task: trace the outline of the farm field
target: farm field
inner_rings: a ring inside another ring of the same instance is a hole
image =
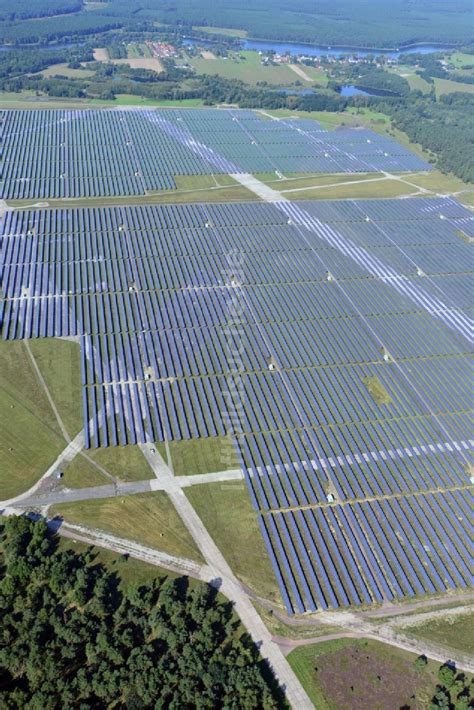
[[[64,76],[68,78],[74,78],[85,79],[94,75],[93,71],[84,67],[78,68],[72,68],[67,65],[67,63],[59,63],[51,66],[39,73],[45,77]]]
[[[457,82],[449,79],[436,78],[434,79],[436,95],[438,97],[443,95],[457,92],[468,93],[474,93],[474,84],[470,84],[461,82]]]
[[[293,85],[299,77],[287,64],[263,66],[259,53],[252,51],[231,52],[227,58],[219,57],[212,59],[206,59],[202,57],[189,57],[189,62],[194,68],[198,74],[218,75],[227,79],[238,79],[252,85],[265,81],[276,86],[284,86]]]
[[[165,493],[157,492],[119,498],[90,500],[85,502],[79,502],[55,505],[52,510],[52,514],[61,516],[67,522],[111,533],[153,548],[159,549],[171,555],[180,556],[201,561],[201,556],[192,539]]]
[[[417,656],[374,641],[342,639],[298,648],[291,652],[288,657],[289,661],[318,710],[364,710],[368,707],[380,709],[409,707],[414,710],[424,710],[428,705],[435,692],[437,680],[437,665],[431,662],[422,670],[417,670],[414,665]]]

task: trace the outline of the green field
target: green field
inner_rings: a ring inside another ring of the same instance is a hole
[[[244,30],[232,28],[219,27],[201,26],[197,26],[193,26],[193,30],[200,32],[204,32],[210,34],[226,35],[241,38],[245,38],[248,33]]]
[[[16,496],[30,488],[46,471],[66,445],[51,407],[32,364],[24,343],[20,341],[2,341],[0,343],[0,360],[2,364],[0,371],[0,500]]]
[[[141,480],[146,480],[155,477],[146,461],[139,447],[130,445],[88,450],[86,455],[118,480],[126,482]],[[79,454],[63,470],[63,475],[62,483],[69,488],[79,488],[110,484],[110,479],[87,459]]]
[[[51,66],[39,73],[40,74],[45,77],[62,76],[69,78],[75,78],[84,79],[89,78],[94,75],[95,72],[86,68],[70,68],[67,63],[58,63]]]
[[[423,670],[417,670],[414,665],[415,655],[394,647],[370,640],[339,639],[296,648],[287,657],[290,664],[318,710],[382,710],[400,708],[406,708],[412,710],[425,710],[436,690],[438,664],[430,662]]]
[[[330,187],[323,187],[283,193],[295,200],[313,199],[345,199],[368,198],[390,198],[413,194],[418,190],[400,181],[384,178],[379,180],[373,181],[362,180],[358,181],[352,181],[348,184],[341,184]]]
[[[202,474],[225,470],[238,469],[240,465],[236,455],[234,447],[230,438],[221,437],[204,438],[169,442],[169,450],[171,458],[172,469],[175,476]]]
[[[461,52],[455,52],[447,56],[448,61],[454,65],[458,70],[464,66],[474,65],[474,54],[470,54]]]
[[[474,84],[469,84],[461,82],[458,82],[447,79],[436,78],[434,79],[436,95],[438,97],[443,95],[457,92],[470,93],[474,93]]]
[[[67,503],[54,506],[50,511],[51,515],[60,515],[68,522],[111,533],[116,535],[165,552],[169,554],[201,561],[201,555],[165,492],[156,492],[108,499],[93,499],[82,502]]]
[[[369,173],[365,174],[341,174],[331,175],[331,174],[296,177],[287,177],[287,179],[279,179],[268,174],[261,177],[257,176],[261,180],[275,189],[282,192],[301,189],[310,187],[325,186],[332,185],[343,182],[361,182],[380,177],[379,173]]]
[[[198,514],[236,576],[258,594],[271,601],[281,604],[280,594],[273,570],[264,543],[245,483],[241,481],[198,485],[185,489],[186,495]]]
[[[440,613],[440,618],[423,624],[418,624],[411,627],[404,627],[403,632],[420,639],[432,641],[443,646],[447,646],[472,656],[474,653],[474,612],[469,614],[453,616],[444,616]]]
[[[205,59],[201,57],[190,57],[189,62],[194,68],[198,74],[217,75],[227,79],[238,79],[253,86],[260,82],[267,82],[268,84],[285,86],[292,85],[300,78],[288,65],[274,65],[264,66],[258,53],[254,51],[242,51],[240,52],[229,52],[228,58],[220,57],[213,59]]]
[[[80,343],[54,338],[45,338],[41,339],[32,339],[27,342],[44,379],[61,418],[68,433],[72,439],[83,428],[82,389],[80,371]]]

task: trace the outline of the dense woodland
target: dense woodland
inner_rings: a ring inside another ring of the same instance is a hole
[[[164,708],[178,710],[185,708],[275,708],[283,702],[270,679],[276,700],[267,682],[268,670],[259,658],[257,650],[234,616],[231,605],[220,600],[212,586],[200,583],[190,589],[187,579],[157,579],[144,586],[120,591],[119,578],[94,561],[92,550],[84,555],[58,548],[58,541],[43,521],[33,522],[25,517],[5,519],[0,545],[0,707],[44,710],[76,708]]]
[[[151,23],[158,21],[167,25],[190,28],[194,25],[245,29],[251,37],[318,43],[325,45],[372,47],[397,47],[419,42],[457,43],[470,40],[472,25],[470,14],[472,8],[470,0],[451,0],[447,3],[436,0],[357,0],[320,0],[316,3],[312,0],[260,0],[258,5],[237,0],[175,0],[171,3],[152,0],[111,0],[94,8],[77,12],[78,0],[17,0],[14,4],[7,0],[0,0],[0,17],[11,20],[0,29],[2,39],[9,41],[32,41],[47,37],[84,34],[92,27],[105,28],[112,26],[129,27],[142,23],[151,29]],[[35,23],[17,21],[23,17],[66,14],[70,17],[57,18],[49,17]]]
[[[472,119],[474,112],[474,94],[457,93],[442,96],[439,101],[412,93],[406,101],[386,103],[379,106],[379,110],[385,111],[393,120],[395,126],[406,133],[412,142],[418,143],[437,156],[437,165],[443,172],[452,172],[466,182],[474,182],[474,165],[472,158],[474,151],[474,123]]]

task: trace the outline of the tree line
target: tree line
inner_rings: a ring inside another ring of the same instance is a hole
[[[118,709],[163,708],[178,710],[185,708],[273,709],[283,705],[282,695],[248,635],[244,633],[230,603],[222,600],[211,585],[199,583],[191,587],[187,578],[172,579],[158,578],[144,585],[121,590],[118,577],[96,561],[91,547],[84,555],[59,547],[57,537],[50,532],[44,521],[34,522],[26,517],[12,517],[4,520],[0,543],[0,706],[5,709],[24,707],[40,710],[113,707]]]

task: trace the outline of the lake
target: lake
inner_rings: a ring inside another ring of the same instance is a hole
[[[340,87],[339,92],[341,96],[349,97],[358,95],[365,96],[398,96],[394,92],[374,89],[368,88],[363,88],[353,85],[344,85]]]
[[[452,46],[444,45],[437,46],[428,44],[405,48],[397,51],[389,50],[360,49],[347,47],[342,47],[332,48],[323,46],[293,43],[283,42],[276,42],[253,39],[244,39],[240,41],[240,48],[245,49],[267,52],[272,51],[281,54],[303,55],[316,57],[323,56],[339,56],[343,54],[350,54],[351,56],[364,57],[370,54],[378,55],[382,54],[390,58],[398,58],[402,53],[409,54],[418,53],[425,54],[452,49]],[[211,40],[198,40],[194,38],[183,38],[183,43],[187,45],[211,46],[216,43]]]

